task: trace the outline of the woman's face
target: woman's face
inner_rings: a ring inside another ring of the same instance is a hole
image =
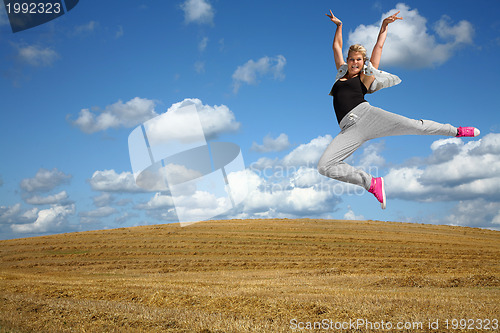
[[[363,54],[360,52],[350,52],[347,58],[348,72],[351,76],[359,74],[363,68],[364,63]]]

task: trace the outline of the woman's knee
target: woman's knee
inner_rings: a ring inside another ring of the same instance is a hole
[[[337,176],[338,172],[338,167],[341,163],[339,162],[329,161],[321,159],[318,163],[317,169],[320,174],[327,177],[334,178]]]
[[[320,174],[324,176],[326,176],[327,172],[327,165],[324,160],[320,159],[319,163],[318,161],[317,169]]]

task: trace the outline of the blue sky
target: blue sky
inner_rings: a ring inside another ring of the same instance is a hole
[[[0,136],[0,238],[7,239],[57,233],[173,222],[172,202],[165,194],[140,191],[133,180],[127,137],[135,127],[188,101],[207,111],[215,128],[214,140],[239,144],[247,169],[242,176],[250,191],[244,203],[218,218],[303,218],[365,219],[455,225],[500,229],[500,113],[496,96],[500,71],[496,63],[500,48],[500,3],[483,0],[473,2],[439,1],[367,1],[349,2],[180,0],[176,1],[81,1],[72,11],[46,24],[13,34],[3,7],[0,11]],[[458,126],[475,126],[481,130],[481,137],[469,139],[411,136],[383,138],[366,143],[348,161],[386,178],[387,209],[382,211],[374,196],[356,187],[329,180],[316,172],[316,163],[329,142],[339,131],[329,93],[336,72],[331,45],[335,27],[325,15],[330,8],[344,23],[344,49],[351,43],[364,43],[370,54],[382,17],[399,9],[404,20],[391,24],[380,68],[400,76],[402,84],[366,97],[372,105],[416,119],[429,119]]]

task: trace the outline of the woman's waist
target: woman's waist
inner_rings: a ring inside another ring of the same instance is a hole
[[[340,128],[343,129],[348,125],[354,123],[364,116],[369,110],[372,106],[366,101],[363,102],[359,104],[347,113],[345,115],[340,121],[339,124]]]

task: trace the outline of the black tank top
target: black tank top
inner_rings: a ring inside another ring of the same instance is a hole
[[[355,77],[345,81],[337,80],[333,86],[330,93],[333,97],[333,104],[334,108],[337,118],[338,122],[340,123],[344,116],[357,106],[363,102],[367,102],[366,101],[363,96],[367,93],[367,89],[361,80],[359,75]]]

